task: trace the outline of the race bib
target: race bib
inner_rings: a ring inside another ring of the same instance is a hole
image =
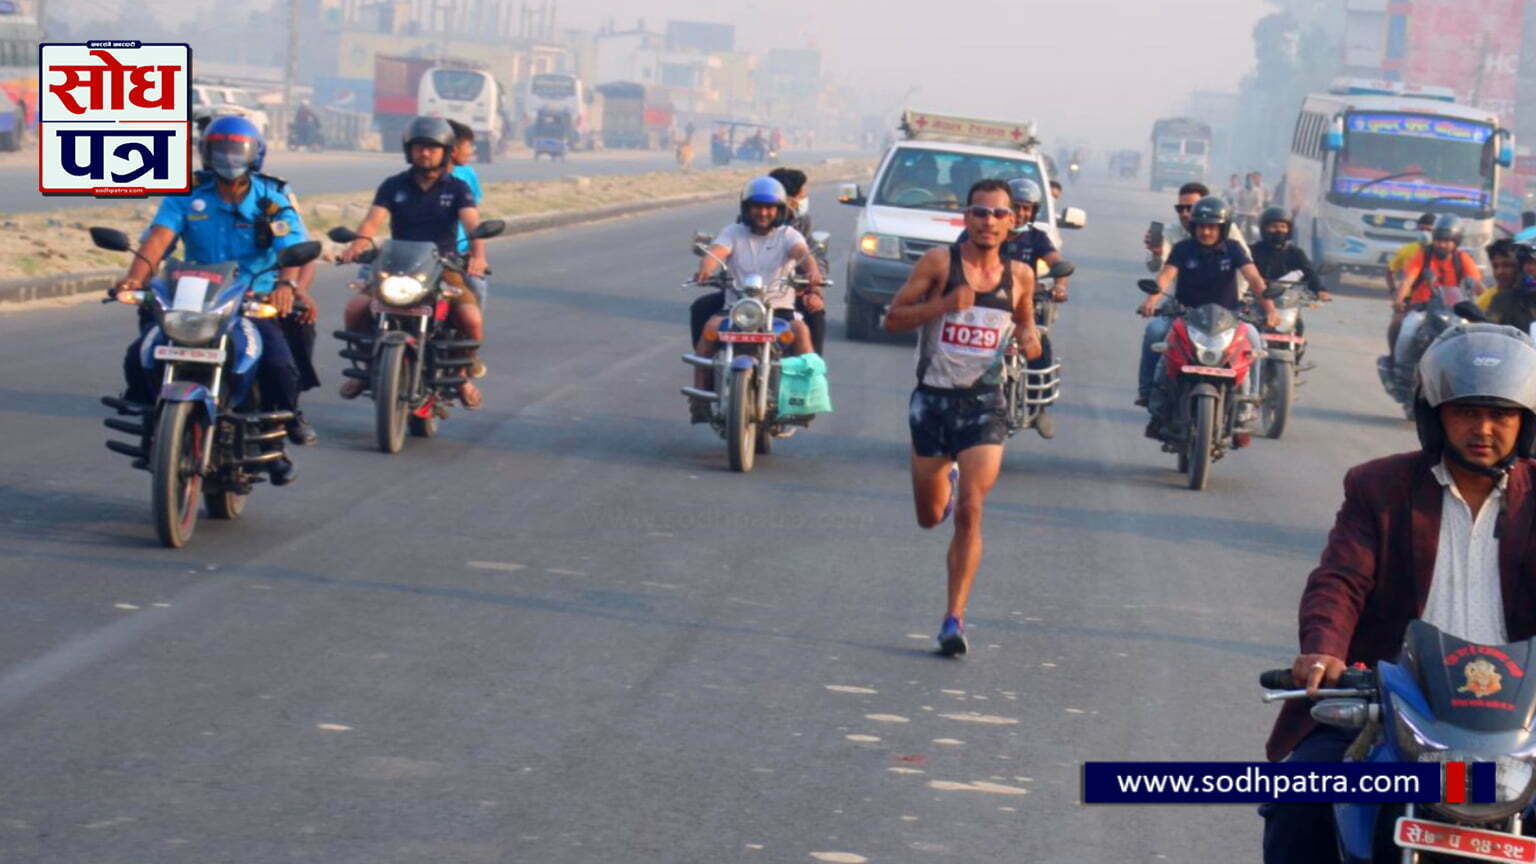
[[[1002,329],[945,317],[940,333],[940,341],[944,350],[957,353],[981,356],[989,356],[997,352],[1003,341]]]

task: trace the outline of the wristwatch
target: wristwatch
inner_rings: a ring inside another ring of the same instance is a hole
[[[283,278],[285,279],[278,279],[275,281],[273,286],[274,290],[285,285],[297,292],[298,286],[293,281]]]

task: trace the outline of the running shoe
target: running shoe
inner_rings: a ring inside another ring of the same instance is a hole
[[[946,616],[943,621],[940,632],[936,638],[939,646],[938,653],[950,657],[968,653],[968,644],[964,634],[963,621],[953,616]]]

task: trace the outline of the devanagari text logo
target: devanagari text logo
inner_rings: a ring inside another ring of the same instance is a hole
[[[191,48],[185,44],[109,40],[74,44],[48,43],[40,44],[39,129],[39,187],[42,194],[121,197],[185,193],[191,189]]]

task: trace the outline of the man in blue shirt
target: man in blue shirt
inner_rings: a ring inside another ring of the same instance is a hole
[[[448,122],[455,135],[455,142],[450,155],[453,166],[451,175],[463,181],[468,186],[477,207],[484,200],[483,192],[477,173],[470,163],[474,161],[476,153],[474,132],[470,127],[451,118]],[[465,281],[478,300],[480,314],[483,322],[488,295],[488,280],[482,276],[467,276]],[[460,256],[467,259],[470,252],[470,243],[461,223],[458,227],[456,249]],[[483,361],[477,356],[471,368],[471,377],[482,378],[487,373]]]
[[[261,274],[275,264],[280,250],[308,239],[301,218],[290,202],[284,181],[259,173],[266,147],[258,129],[246,119],[232,116],[219,118],[209,125],[200,143],[204,170],[196,175],[191,193],[164,198],[125,278],[116,283],[119,291],[138,291],[173,244],[179,242],[185,261],[207,264],[236,260],[239,275],[255,275],[249,290],[265,297],[283,318],[292,313],[297,295],[298,266]],[[294,443],[311,444],[317,436],[297,412],[301,374],[284,332],[275,319],[250,319],[262,337],[263,353],[258,371],[263,410],[295,411],[295,419],[287,430]],[[138,401],[154,401],[140,370],[129,378],[129,398]],[[271,464],[273,485],[285,485],[296,477],[291,463],[285,459]]]

